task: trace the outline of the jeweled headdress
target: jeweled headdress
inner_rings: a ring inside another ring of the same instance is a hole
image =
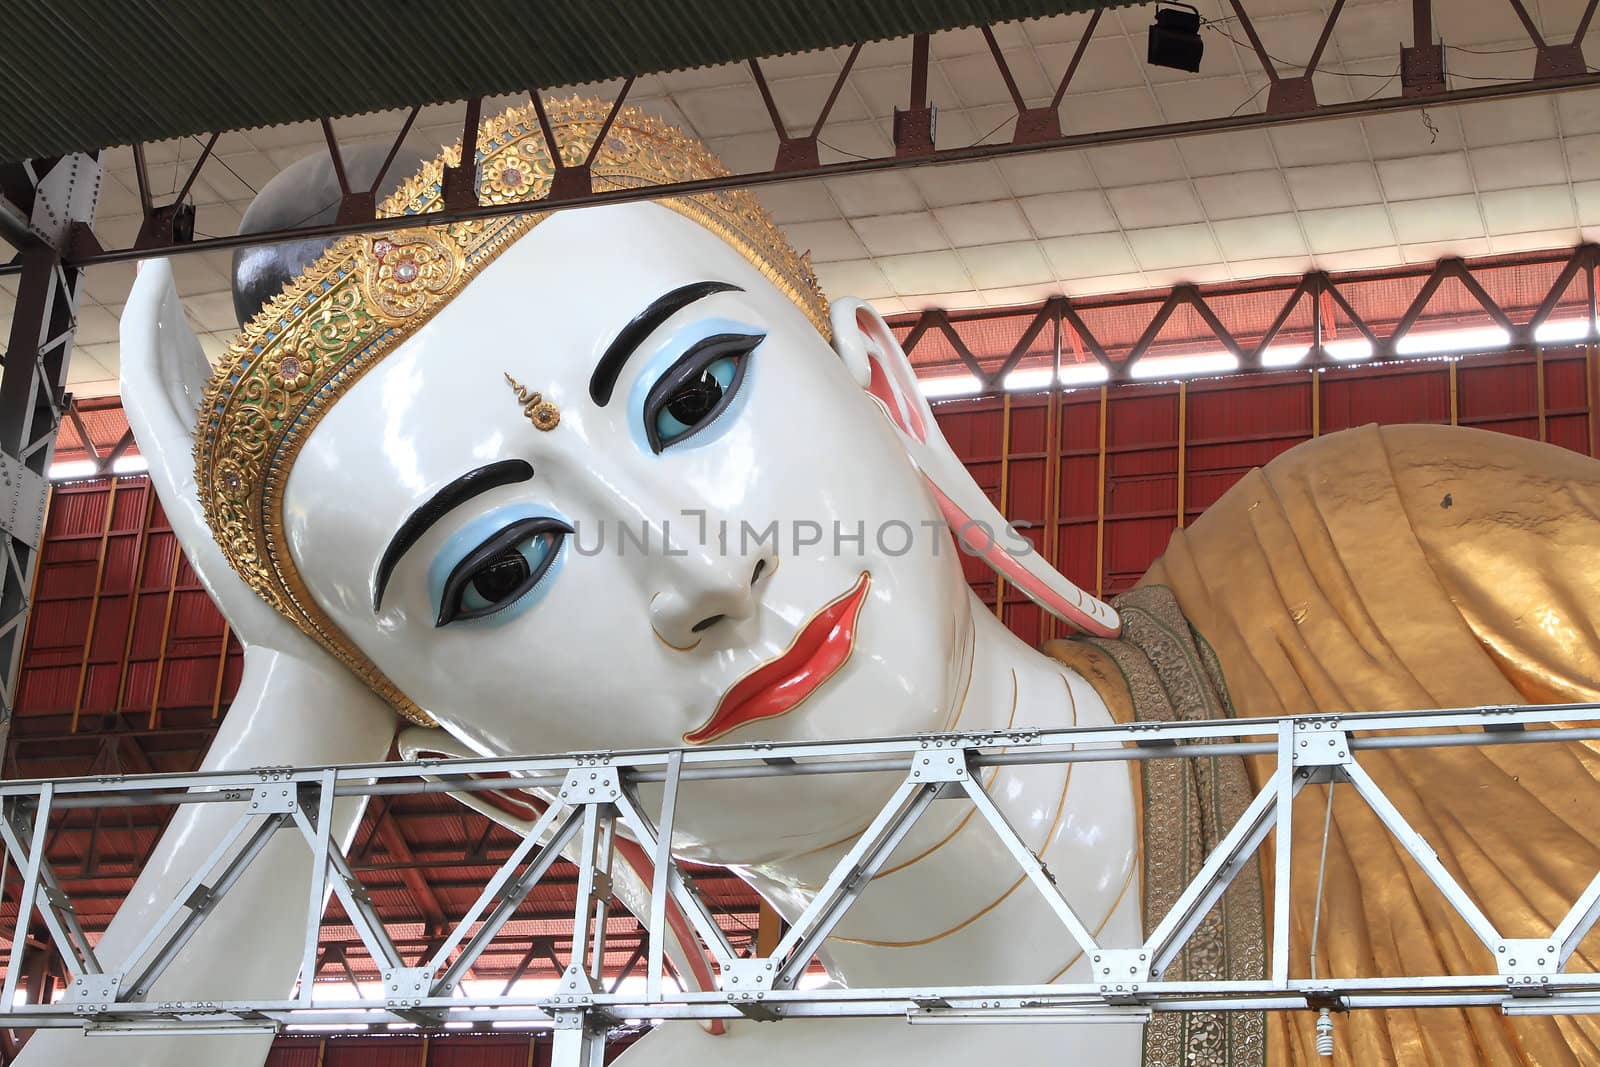
[[[499,204],[529,202],[529,213],[342,238],[259,313],[241,332],[220,362],[202,401],[196,434],[197,485],[208,523],[230,564],[257,593],[414,721],[432,725],[432,720],[384,676],[315,604],[288,552],[282,526],[283,495],[290,469],[304,441],[331,405],[369,369],[418,329],[513,242],[549,216],[535,204],[550,188],[554,172],[546,139],[532,105],[486,121],[480,132],[476,158],[480,201]],[[797,255],[751,193],[736,189],[656,201],[712,231],[756,266],[825,336],[829,333],[827,304],[804,257]],[[728,172],[701,143],[631,107],[618,113],[590,165],[596,191],[717,177]],[[582,164],[603,127],[611,106],[575,98],[546,104],[552,134],[567,165]],[[379,208],[380,216],[395,217],[441,211],[443,167],[460,162],[459,145],[430,163]]]

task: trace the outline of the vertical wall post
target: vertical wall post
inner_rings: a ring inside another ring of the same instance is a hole
[[[1012,400],[1010,392],[1005,392],[1002,401],[1002,427],[999,484],[999,510],[1003,519],[1010,520],[1007,511],[1009,499],[1009,461],[1010,453]],[[1003,624],[1005,620],[1005,601],[1006,583],[1004,577],[996,575],[996,588],[995,615]],[[1001,532],[996,530],[994,536],[999,537]]]
[[[1180,381],[1178,393],[1177,430],[1176,505],[1176,522],[1178,530],[1186,526],[1186,484],[1187,390],[1187,382]]]
[[[1104,596],[1105,557],[1105,543],[1107,444],[1108,386],[1100,385],[1096,509],[1095,585],[1096,596]]]
[[[1545,442],[1549,441],[1547,421],[1547,387],[1543,346],[1536,343],[1533,347],[1535,356],[1536,394],[1538,440]]]
[[[1450,359],[1448,365],[1449,420],[1452,427],[1459,426],[1459,397],[1458,364],[1457,359]]]
[[[1054,339],[1051,383],[1047,397],[1046,469],[1048,512],[1044,550],[1046,561],[1059,570],[1062,566],[1059,544],[1060,504],[1060,486],[1062,465],[1060,425],[1063,411],[1061,379],[1063,316],[1058,302],[1054,317]],[[1056,638],[1058,631],[1057,618],[1050,613],[1041,611],[1040,615],[1042,628],[1039,638],[1041,642]]]

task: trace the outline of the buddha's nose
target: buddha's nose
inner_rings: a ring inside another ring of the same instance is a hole
[[[776,562],[767,551],[752,556],[710,557],[683,561],[686,565],[678,570],[668,587],[659,591],[650,603],[651,623],[657,634],[669,645],[680,650],[693,647],[709,632],[753,615],[761,597],[762,579],[772,572]]]

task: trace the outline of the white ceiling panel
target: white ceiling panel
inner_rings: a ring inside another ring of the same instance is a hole
[[[971,246],[989,243],[1000,243],[1032,240],[1034,234],[1016,202],[1007,200],[967,204],[935,209],[933,213],[948,238],[955,246]]]
[[[1558,235],[1570,233],[1568,228],[1564,227],[1559,229],[1547,231],[1531,231],[1522,233],[1497,235],[1488,240],[1495,254],[1506,254],[1550,248],[1558,239]]]
[[[1566,179],[1562,146],[1553,139],[1525,143],[1509,144],[1470,149],[1468,154],[1476,187],[1479,191],[1516,189],[1525,185],[1529,175],[1542,175]]]
[[[1204,221],[1205,214],[1190,182],[1186,181],[1174,181],[1143,185],[1129,186],[1108,190],[1113,212],[1124,229],[1131,229]]]
[[[1097,189],[1077,192],[1046,194],[1021,198],[1018,202],[1035,234],[1042,238],[1109,231],[1118,228],[1117,217],[1113,214],[1107,202],[1105,193]]]
[[[911,212],[903,214],[861,217],[855,218],[852,223],[859,238],[872,256],[883,256],[946,249],[951,243],[931,212]]]
[[[1396,243],[1387,210],[1379,204],[1359,207],[1345,207],[1301,212],[1301,218],[1312,252],[1318,255],[1379,247]]]
[[[1579,225],[1586,227],[1600,225],[1600,181],[1586,181],[1573,184],[1573,192]]]
[[[1129,275],[1140,271],[1140,266],[1134,258],[1124,234],[1120,232],[1107,233],[1043,240],[1041,244],[1048,260],[1059,278],[1066,280],[1109,275]]]
[[[907,295],[969,291],[975,286],[959,256],[952,250],[885,257],[878,261],[892,287],[898,294]]]
[[[810,221],[841,217],[840,209],[823,183],[818,180],[764,186],[755,193],[763,205],[780,224]]]
[[[1135,257],[1144,271],[1212,264],[1218,261],[1220,254],[1208,223],[1194,224],[1128,231],[1127,236]]]
[[[1496,191],[1482,194],[1482,203],[1488,231],[1491,237],[1570,227],[1575,225],[1572,191],[1568,184]]]
[[[1091,148],[1087,153],[1091,164],[1102,185],[1108,188],[1141,185],[1187,177],[1180,156],[1172,143],[1166,140]]]
[[[1274,170],[1222,175],[1195,179],[1194,186],[1211,219],[1232,219],[1288,211],[1293,207],[1282,172]]]
[[[888,214],[922,208],[923,203],[916,186],[908,174],[901,172],[880,172],[823,179],[842,212],[847,216]]]
[[[1020,197],[1044,193],[1101,188],[1099,180],[1089,164],[1087,153],[1059,151],[1000,159],[996,164],[1003,177],[1007,191],[1012,195]],[[931,173],[948,168],[937,168]]]
[[[1128,37],[1110,36],[1097,32],[1083,56],[1071,82],[1069,93],[1092,92],[1142,86],[1146,83],[1142,73],[1144,58]],[[1071,41],[1040,46],[1036,50],[1043,69],[1057,83],[1066,70],[1079,43],[1076,38]]]
[[[1298,218],[1293,213],[1218,221],[1211,225],[1224,257],[1230,262],[1275,258],[1304,257],[1308,251]]]
[[[1268,131],[1280,164],[1286,167],[1341,163],[1370,157],[1361,125],[1358,119],[1338,119],[1274,128]]]
[[[1188,174],[1193,177],[1232,174],[1243,171],[1277,169],[1277,157],[1266,131],[1255,130],[1217,133],[1205,136],[1178,140],[1177,145]]]
[[[1574,134],[1600,133],[1600,90],[1583,90],[1585,91],[1564,93],[1555,97],[1558,120],[1563,134],[1569,137]]]
[[[837,220],[791,224],[786,230],[789,240],[797,250],[803,253],[809,252],[814,263],[867,258],[868,252],[848,222],[841,219]]]
[[[1307,167],[1289,168],[1284,172],[1295,207],[1303,210],[1374,203],[1382,200],[1376,168],[1369,162],[1356,162]]]
[[[1011,103],[1012,99],[994,57],[986,51],[943,60],[940,65],[955,92],[955,104],[965,107]],[[1039,62],[1028,51],[1007,56],[1010,73],[1020,92],[1026,100],[1049,99],[1053,92],[1054,82],[1047,81]]]
[[[998,164],[989,160],[914,169],[908,173],[927,204],[932,207],[995,201],[995,189],[1005,188]]]
[[[894,290],[879,265],[879,261],[869,260],[857,260],[814,264],[819,281],[830,293],[855,295],[865,300],[893,294]]]
[[[1047,283],[1053,279],[1053,272],[1035,241],[1028,241],[963,248],[961,254],[973,281],[980,289],[1001,288]]]
[[[1477,197],[1469,195],[1427,198],[1407,202],[1395,209],[1394,218],[1398,239],[1406,243],[1431,242],[1464,238],[1482,237],[1485,232],[1481,209]]]
[[[1161,113],[1152,91],[1147,86],[1078,95],[1070,93],[1063,103],[1062,111],[1064,127],[1080,133],[1102,132],[1158,123],[1162,121]]]
[[[1467,144],[1472,147],[1525,142],[1554,138],[1558,135],[1553,97],[1548,96],[1534,96],[1513,99],[1482,101],[1459,110]]]
[[[1453,153],[1378,160],[1376,166],[1385,199],[1392,202],[1473,192],[1473,178],[1465,153]],[[1406,210],[1396,207],[1397,214]]]
[[[1169,83],[1156,86],[1154,92],[1164,118],[1170,122],[1196,121],[1228,114],[1250,101],[1259,86],[1252,85],[1242,74]]]
[[[1568,176],[1573,180],[1578,181],[1600,178],[1600,134],[1585,134],[1566,137],[1562,143],[1566,160]]]

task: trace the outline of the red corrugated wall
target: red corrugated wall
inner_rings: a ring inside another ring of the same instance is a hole
[[[1596,357],[1581,346],[1448,360],[1293,371],[1172,383],[1095,387],[1055,393],[1014,394],[938,404],[935,412],[949,441],[993,500],[1069,578],[1087,590],[1111,595],[1129,588],[1163,550],[1180,521],[1190,522],[1249,470],[1309,438],[1368,423],[1435,423],[1476,427],[1549,442],[1597,456]],[[1023,639],[1035,642],[1056,632],[1036,606],[1008,587],[1000,609],[1007,624]],[[992,606],[1000,594],[992,574],[969,558],[966,572],[977,593]]]
[[[117,721],[123,729],[157,729],[167,724],[193,726],[213,720],[231,697],[243,665],[240,646],[226,636],[225,622],[184,557],[151,487],[142,475],[59,484],[52,489],[17,702],[18,727],[25,737],[39,732],[76,733],[89,717],[101,731]]]

